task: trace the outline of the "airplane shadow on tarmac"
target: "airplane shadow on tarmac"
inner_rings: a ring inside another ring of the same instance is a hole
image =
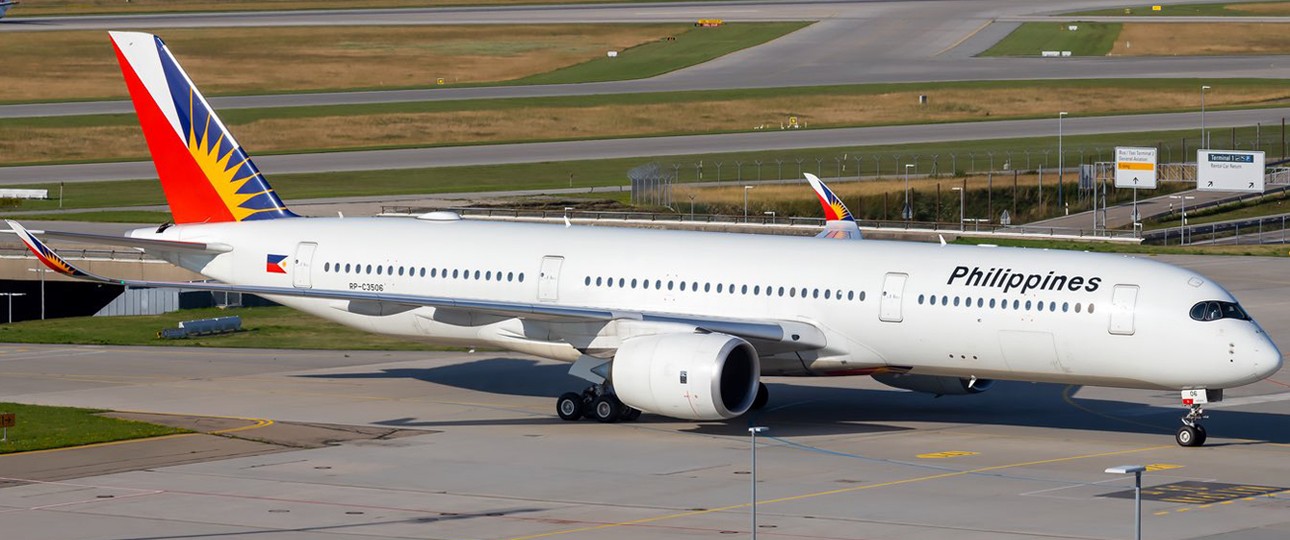
[[[818,382],[822,379],[800,379],[778,377],[766,379],[771,398],[765,408],[728,421],[693,423],[647,414],[636,423],[675,425],[681,431],[713,435],[747,436],[747,425],[772,425],[777,436],[798,436],[907,430],[914,428],[888,424],[906,422],[1003,425],[1112,432],[1173,434],[1185,409],[1180,406],[1154,406],[1128,401],[1072,397],[1078,389],[1054,384],[999,381],[987,392],[975,395],[939,397],[915,392],[845,387],[856,378],[837,378],[835,387],[795,384],[794,380]],[[588,383],[567,374],[568,366],[531,360],[500,357],[425,369],[389,369],[366,373],[300,375],[307,378],[338,379],[405,378],[491,394],[554,398],[563,392],[580,390]],[[1290,444],[1290,430],[1284,430],[1289,415],[1212,409],[1205,424],[1212,438],[1232,438]],[[560,424],[552,404],[551,417],[527,416],[495,420],[434,421],[411,418],[390,419],[386,425],[426,428],[460,425],[529,425]]]

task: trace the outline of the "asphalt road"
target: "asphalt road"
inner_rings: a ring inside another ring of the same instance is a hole
[[[653,157],[731,152],[919,143],[1057,135],[1055,119],[855,128],[760,131],[730,134],[448,147],[263,156],[253,157],[260,168],[267,175],[312,172],[376,170],[641,157],[645,159]],[[134,162],[15,167],[0,167],[0,185],[60,182],[80,182],[156,178],[151,162]],[[1065,118],[1062,129],[1066,136],[1198,128],[1198,113],[1169,113],[1171,114]],[[1214,129],[1277,122],[1290,115],[1290,108],[1206,112],[1206,126]]]
[[[229,97],[212,99],[217,109],[571,95],[898,82],[1091,78],[1203,78],[1260,77],[1290,78],[1290,56],[1090,58],[973,58],[1003,37],[1023,20],[1038,19],[1053,9],[1048,4],[999,0],[919,1],[832,2],[822,1],[723,2],[463,8],[230,13],[7,19],[0,21],[0,32],[84,29],[147,29],[165,34],[164,29],[181,27],[545,23],[568,22],[686,22],[714,16],[733,21],[806,20],[819,22],[785,37],[696,66],[649,79],[573,85],[461,88]],[[0,106],[0,118],[12,117],[126,113],[131,110],[126,101]],[[1115,0],[1089,0],[1063,3],[1062,10],[1120,6]],[[174,51],[182,60],[184,51]]]

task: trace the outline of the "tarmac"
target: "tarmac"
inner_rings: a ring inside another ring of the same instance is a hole
[[[693,423],[647,415],[635,423],[561,422],[553,412],[555,395],[581,387],[562,364],[509,353],[257,350],[2,344],[0,351],[0,400],[143,411],[224,434],[186,436],[24,456],[0,456],[0,526],[6,539],[284,538],[652,538],[747,537],[751,531],[749,425],[770,427],[756,442],[757,534],[764,538],[896,539],[1132,538],[1132,477],[1105,474],[1106,467],[1144,463],[1144,538],[1290,539],[1290,378],[1284,371],[1263,382],[1227,391],[1226,401],[1210,410],[1206,448],[1178,448],[1171,438],[1182,412],[1175,393],[1005,382],[978,396],[936,398],[885,388],[868,378],[772,378],[767,409],[729,422]],[[1290,350],[1290,286],[1283,259],[1190,256],[1166,259],[1201,271],[1230,288],[1285,350]],[[85,464],[97,462],[126,464],[97,471]]]

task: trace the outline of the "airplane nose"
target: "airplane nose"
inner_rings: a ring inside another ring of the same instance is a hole
[[[1251,367],[1253,368],[1255,377],[1260,380],[1270,377],[1281,369],[1283,365],[1283,358],[1281,352],[1274,342],[1265,333],[1261,335],[1262,341],[1252,357],[1253,362]]]

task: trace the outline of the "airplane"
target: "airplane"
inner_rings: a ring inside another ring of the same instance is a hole
[[[0,1],[0,18],[3,18],[11,8],[20,2],[14,1]]]
[[[766,403],[769,396],[761,376],[868,376],[896,388],[942,395],[977,394],[999,379],[1179,391],[1188,410],[1174,438],[1182,447],[1205,444],[1204,404],[1222,399],[1222,390],[1268,378],[1282,366],[1281,353],[1266,333],[1222,286],[1195,272],[1142,258],[1066,251],[823,238],[478,221],[440,210],[411,218],[304,218],[288,209],[158,36],[133,32],[109,33],[174,221],[120,236],[44,231],[42,237],[133,247],[210,278],[216,282],[168,282],[109,278],[77,269],[16,221],[8,224],[35,256],[51,269],[77,278],[131,287],[171,287],[257,294],[298,310],[367,331],[466,347],[493,347],[570,363],[569,373],[590,383],[584,391],[563,393],[556,401],[557,415],[566,420],[629,421],[644,412],[693,421],[730,420]],[[809,178],[835,222],[848,214],[828,189]]]

